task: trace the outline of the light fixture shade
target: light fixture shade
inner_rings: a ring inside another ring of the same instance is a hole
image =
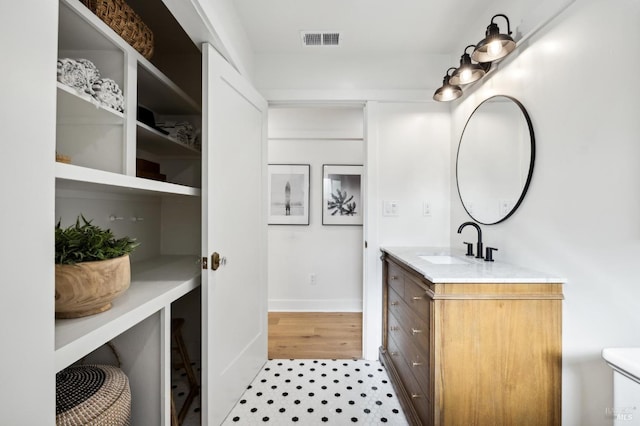
[[[436,90],[433,96],[433,99],[440,102],[446,102],[454,100],[462,96],[462,89],[458,86],[449,84],[450,76],[447,74],[444,78],[442,86]]]
[[[507,15],[500,14],[493,16],[490,24],[487,28],[484,39],[479,42],[471,56],[474,61],[481,63],[493,62],[506,56],[514,50],[516,46],[515,41],[510,37],[511,33],[509,19],[505,16]],[[492,21],[497,17],[503,17],[506,19],[508,28],[507,34],[501,34],[498,25]]]
[[[464,53],[461,58],[459,67],[451,75],[449,83],[453,85],[464,85],[472,83],[483,77],[487,73],[484,67],[478,64],[472,64],[470,54]]]

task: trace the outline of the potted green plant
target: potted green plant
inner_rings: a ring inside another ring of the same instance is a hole
[[[55,230],[55,309],[57,318],[77,318],[103,312],[111,308],[113,300],[127,290],[130,284],[130,265],[129,254],[140,244],[128,237],[116,239],[111,231],[94,225],[82,216],[78,216],[75,225],[63,229],[58,221]]]

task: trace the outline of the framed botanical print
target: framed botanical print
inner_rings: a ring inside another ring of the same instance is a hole
[[[363,166],[359,165],[323,165],[323,188],[322,211],[323,225],[363,225],[362,181]]]
[[[309,225],[309,205],[310,165],[306,164],[270,164],[268,167],[268,224],[273,225]]]

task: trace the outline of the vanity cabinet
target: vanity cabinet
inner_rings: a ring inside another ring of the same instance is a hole
[[[385,365],[410,423],[414,425],[559,425],[561,421],[561,330],[562,284],[515,279],[511,282],[474,282],[457,278],[447,282],[432,282],[402,259],[384,251],[383,259],[383,342],[380,351],[381,362]]]

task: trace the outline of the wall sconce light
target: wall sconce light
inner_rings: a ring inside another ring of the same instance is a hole
[[[450,67],[447,71],[444,77],[442,86],[436,90],[433,96],[434,100],[442,102],[451,101],[458,98],[462,95],[462,89],[458,85],[454,85],[450,84],[450,78],[449,71],[457,69],[454,67]]]
[[[510,29],[510,23],[508,17],[503,14],[497,14],[492,17],[490,24],[486,29],[485,38],[478,43],[471,57],[474,61],[483,63],[495,61],[504,57],[516,48],[516,42],[510,37],[512,33]],[[493,22],[496,17],[503,17],[507,23],[507,34],[501,34],[498,25]]]
[[[467,49],[471,47],[477,47],[474,45],[470,45],[466,47],[460,60],[460,66],[452,73],[450,80],[450,84],[455,85],[465,85],[476,81],[483,77],[489,69],[491,65],[490,63],[478,63],[476,64],[472,63],[471,56],[467,53]]]
[[[458,68],[452,67],[448,69],[444,78],[442,86],[436,90],[433,96],[434,100],[442,102],[451,101],[461,97],[463,93],[460,85],[466,85],[479,80],[489,71],[493,62],[506,56],[515,49],[516,45],[515,41],[511,37],[510,23],[507,16],[503,14],[496,14],[491,19],[490,25],[486,28],[485,38],[476,45],[470,45],[465,48],[463,54],[460,59],[460,64]],[[493,22],[498,17],[503,17],[507,23],[507,34],[501,34],[498,25]],[[470,56],[466,51],[471,47],[475,47],[473,52]],[[449,74],[450,70],[454,70],[453,74]]]

